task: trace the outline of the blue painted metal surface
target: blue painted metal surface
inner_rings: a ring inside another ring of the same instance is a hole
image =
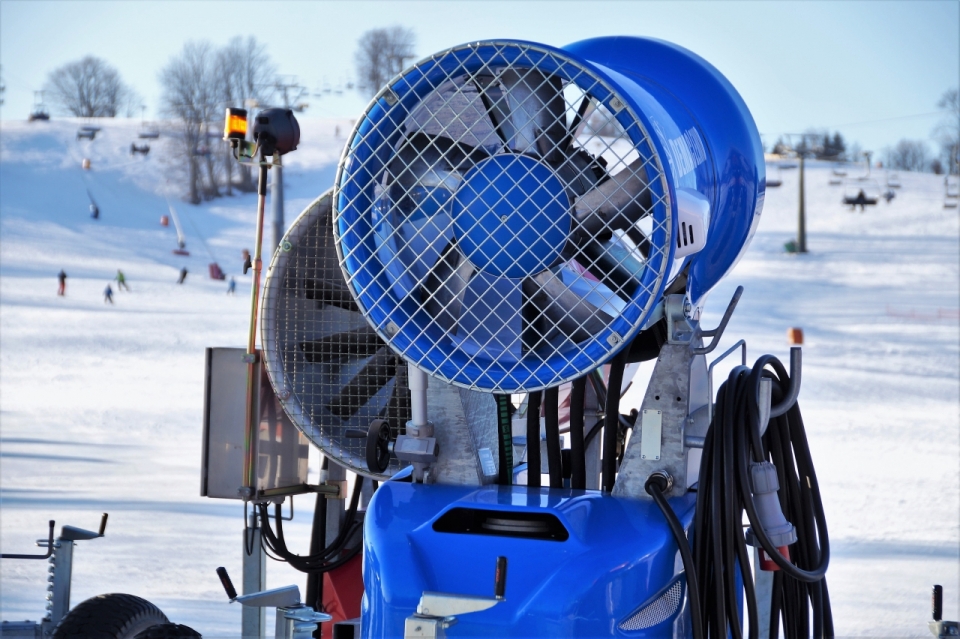
[[[746,105],[732,84],[711,64],[691,51],[671,43],[655,39],[619,36],[589,39],[566,46],[564,50],[578,56],[603,69],[617,81],[617,85],[651,121],[671,166],[674,188],[690,188],[706,196],[711,205],[711,217],[706,248],[689,258],[688,290],[695,305],[723,278],[742,256],[759,222],[765,191],[765,168],[762,146],[756,126]]]
[[[683,579],[676,546],[665,521],[652,500],[624,500],[588,491],[491,486],[487,487],[434,486],[390,481],[380,486],[368,508],[364,525],[364,597],[362,609],[363,638],[402,637],[405,618],[413,614],[423,591],[492,597],[496,557],[508,557],[506,600],[486,611],[464,615],[447,632],[447,637],[660,637],[687,636],[689,624],[686,607],[661,623],[645,630],[623,631],[617,627],[678,578]],[[525,513],[554,515],[570,535],[565,541],[435,531],[433,525],[445,514],[458,507],[494,512],[509,516]],[[696,495],[691,494],[670,501],[685,528],[691,523]]]

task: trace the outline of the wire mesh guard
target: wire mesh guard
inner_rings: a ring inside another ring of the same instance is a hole
[[[658,597],[619,624],[618,628],[623,631],[635,631],[650,628],[671,618],[678,610],[682,601],[683,589],[681,581],[677,580]]]
[[[361,312],[399,354],[427,372],[458,386],[501,393],[520,392],[558,385],[602,364],[641,328],[661,294],[671,260],[671,208],[666,178],[647,131],[625,99],[597,72],[556,49],[526,43],[481,42],[438,53],[401,74],[371,103],[349,140],[335,184],[334,228],[344,274]]]
[[[379,478],[396,473],[400,468],[394,456],[383,475],[368,472],[365,461],[365,436],[372,419],[387,419],[396,428],[410,419],[409,394],[406,382],[406,367],[401,358],[384,344],[360,313],[343,280],[332,235],[331,190],[309,205],[287,232],[279,250],[275,253],[266,278],[262,307],[261,338],[266,369],[285,410],[300,430],[326,453],[353,471]]]

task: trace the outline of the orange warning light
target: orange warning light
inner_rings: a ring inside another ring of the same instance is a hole
[[[226,108],[224,135],[224,139],[227,140],[233,139],[244,140],[247,132],[247,112],[245,109],[233,108]]]

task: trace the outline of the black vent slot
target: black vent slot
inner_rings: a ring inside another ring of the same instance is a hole
[[[437,532],[512,537],[553,541],[566,541],[569,537],[569,533],[555,515],[548,513],[484,510],[486,509],[452,508],[433,524],[433,529]]]

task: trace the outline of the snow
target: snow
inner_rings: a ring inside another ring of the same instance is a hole
[[[228,604],[214,572],[221,565],[240,578],[242,504],[198,497],[204,347],[246,344],[250,278],[240,274],[241,250],[253,245],[255,197],[244,193],[191,207],[172,196],[186,233],[190,257],[175,256],[176,230],[158,224],[172,190],[165,177],[164,138],[153,140],[147,158],[128,155],[140,123],[125,120],[103,121],[95,142],[74,140],[80,121],[3,122],[0,129],[0,544],[5,552],[34,552],[33,541],[46,535],[46,520],[95,529],[101,512],[111,513],[106,538],[77,544],[72,603],[103,592],[131,592],[155,602],[173,621],[190,625],[209,637],[239,634],[239,609]],[[801,404],[824,496],[834,554],[828,576],[838,636],[926,636],[931,584],[945,585],[945,618],[958,619],[960,591],[960,227],[957,209],[943,209],[942,177],[902,173],[896,200],[856,213],[838,203],[844,187],[829,186],[830,165],[811,162],[806,172],[808,255],[790,256],[782,248],[795,235],[798,171],[784,170],[782,187],[768,190],[761,225],[747,254],[710,297],[703,324],[714,326],[737,284],[746,290],[717,352],[745,337],[751,358],[769,352],[788,362],[787,327],[802,327],[805,337]],[[286,222],[332,184],[343,140],[333,130],[349,131],[348,120],[303,120],[301,149],[285,159]],[[5,561],[0,566],[0,618],[38,620],[43,614],[46,562]],[[285,527],[290,547],[306,549],[313,498],[297,498],[295,520]],[[305,582],[300,574],[270,561],[268,587]],[[238,295],[226,296],[226,282],[207,279],[207,265],[215,260],[238,283]],[[101,292],[121,268],[132,290],[115,292],[112,307]],[[66,297],[56,297],[56,274],[62,267],[68,274]],[[87,188],[102,211],[99,220],[89,218]],[[175,283],[182,265],[191,272],[182,286]],[[639,403],[641,388],[629,393],[627,402]],[[91,159],[91,171],[80,169],[82,158]],[[317,480],[314,452],[311,481]]]

